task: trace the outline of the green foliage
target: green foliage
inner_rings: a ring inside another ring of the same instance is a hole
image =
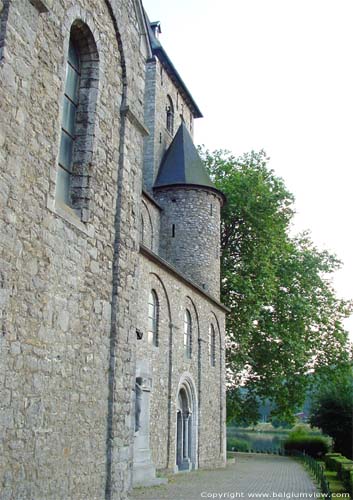
[[[235,424],[240,427],[246,427],[257,424],[260,416],[259,411],[259,406],[258,401],[253,393],[246,391],[240,389],[242,388],[230,387],[227,391],[227,396],[226,400],[227,406],[227,423],[233,422]]]
[[[353,465],[353,461],[350,460],[344,456],[341,455],[337,456],[333,456],[331,455],[326,461],[325,459],[327,469],[334,471],[338,473],[339,473],[343,465]]]
[[[350,474],[349,480],[347,482],[347,488],[351,496],[352,499],[353,497],[353,471],[351,471]]]
[[[246,440],[235,438],[228,438],[227,441],[227,450],[229,451],[248,452],[249,450],[249,444]]]
[[[290,236],[290,226],[294,212],[293,205],[294,199],[282,180],[267,166],[268,159],[263,151],[258,153],[252,152],[238,158],[222,151],[201,151],[214,183],[227,196],[227,203],[222,210],[221,223],[221,264],[222,282],[221,299],[232,310],[227,319],[227,362],[229,383],[232,387],[243,386],[248,389],[253,402],[256,396],[263,400],[269,398],[273,404],[272,414],[282,420],[293,423],[293,413],[297,407],[303,404],[309,373],[322,366],[337,365],[347,360],[347,334],[342,325],[342,319],[351,313],[352,304],[336,298],[328,276],[341,265],[336,257],[328,252],[318,250],[311,241],[309,235],[305,233],[294,238]],[[228,415],[243,419],[247,409],[235,404],[238,396],[234,396]]]
[[[335,470],[334,467],[334,463],[335,465],[334,459],[338,457],[342,457],[343,456],[339,453],[327,453],[324,458],[325,464],[327,469],[330,470]]]
[[[352,427],[353,405],[353,378],[351,368],[349,368],[344,375],[341,371],[341,379],[333,381],[322,386],[313,399],[310,420],[311,425],[318,427],[326,434],[333,438],[334,446],[334,450],[349,458],[353,458],[353,452],[352,448],[353,438]]]
[[[339,469],[338,472],[338,477],[344,484],[349,483],[350,475],[351,471],[353,471],[353,463],[351,460],[350,464],[347,460],[347,462],[341,464]]]
[[[298,434],[295,436],[289,437],[284,441],[283,445],[286,452],[290,452],[297,451],[304,452],[314,458],[320,457],[327,453],[330,447],[330,444],[326,437],[320,436],[313,436],[302,434]]]

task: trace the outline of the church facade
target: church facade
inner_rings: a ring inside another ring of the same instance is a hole
[[[139,0],[0,0],[0,166],[0,486],[3,499],[125,499],[133,486],[157,484],[156,471],[186,471],[204,467],[219,467],[225,464],[225,308],[220,302],[220,210],[225,198],[212,183],[192,142],[194,120],[203,115],[160,42],[160,23],[150,22]]]

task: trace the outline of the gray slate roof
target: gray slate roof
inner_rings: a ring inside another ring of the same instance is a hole
[[[159,171],[153,188],[159,188],[167,186],[184,185],[193,185],[201,187],[206,187],[220,194],[224,200],[224,195],[217,189],[211,180],[194,144],[191,135],[183,122],[179,128],[171,144],[165,154],[159,169]]]

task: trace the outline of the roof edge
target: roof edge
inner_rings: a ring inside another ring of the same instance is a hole
[[[231,312],[230,309],[214,297],[204,290],[196,283],[179,271],[173,266],[168,262],[155,253],[143,244],[140,244],[139,248],[139,252],[147,258],[152,261],[161,266],[175,276],[180,279],[187,285],[191,287],[218,307],[226,313]]]
[[[205,185],[186,183],[175,183],[173,184],[167,184],[155,186],[153,188],[154,191],[159,191],[165,189],[165,190],[174,189],[201,189],[203,190],[212,192],[217,195],[221,199],[222,205],[223,206],[227,203],[227,199],[225,195],[219,190],[215,187]]]
[[[202,118],[203,116],[199,108],[191,94],[186,85],[183,81],[180,75],[171,61],[168,55],[162,45],[160,43],[160,46],[156,48],[152,47],[152,51],[156,56],[160,58],[162,62],[166,65],[169,70],[175,77],[175,82],[184,93],[186,96],[193,110],[194,118]]]

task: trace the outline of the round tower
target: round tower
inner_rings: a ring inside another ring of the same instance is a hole
[[[220,291],[220,210],[224,200],[224,195],[215,188],[199,156],[186,127],[182,123],[162,162],[154,187],[154,196],[162,208],[160,237],[160,256],[218,300]]]

